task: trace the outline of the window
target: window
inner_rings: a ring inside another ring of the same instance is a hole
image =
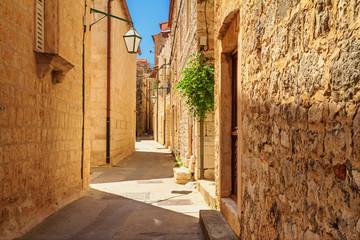
[[[44,0],[36,0],[36,19],[35,24],[36,22],[35,31],[35,49],[40,52],[44,52]]]

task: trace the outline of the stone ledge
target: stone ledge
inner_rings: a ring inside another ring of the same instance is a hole
[[[52,79],[53,84],[55,84],[63,82],[65,76],[68,71],[74,67],[74,65],[59,55],[54,53],[46,53],[35,51],[36,60],[37,66],[37,74],[39,78],[44,78],[47,74],[51,73]]]
[[[213,209],[217,209],[217,206],[215,198],[215,183],[214,181],[204,180],[197,180],[196,185],[197,189],[202,195],[205,201],[208,205],[209,207]]]
[[[199,217],[199,222],[204,235],[204,239],[209,240],[216,240],[221,239],[232,240],[236,240],[238,239],[228,224],[225,220],[223,216],[219,211],[215,210],[200,210]]]

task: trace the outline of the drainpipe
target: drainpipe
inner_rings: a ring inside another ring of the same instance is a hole
[[[164,121],[163,125],[164,124],[163,134],[164,144],[165,147],[166,143],[166,101],[167,89],[163,89],[164,93]],[[166,78],[166,60],[165,58],[164,69],[164,88],[167,84],[165,83],[167,83]]]
[[[109,164],[110,162],[110,92],[111,94],[110,89],[111,69],[111,17],[108,17],[107,20],[107,106],[106,127],[106,163]],[[108,8],[107,13],[111,15],[111,1],[113,0],[108,0]]]
[[[159,99],[159,95],[158,91],[159,87],[158,72],[157,73],[157,78],[156,82],[157,84],[156,88],[157,92],[157,106],[156,121],[156,141],[159,142],[158,133],[159,133],[158,126],[158,114],[159,110],[158,112],[159,103],[158,105]],[[160,70],[159,68],[158,71]]]
[[[87,4],[86,0],[85,0],[85,4],[84,23],[83,37],[82,50],[82,139],[81,144],[82,148],[81,155],[81,177],[83,186],[84,188],[84,156],[85,152],[84,145],[85,135],[84,137],[85,131],[85,38],[87,26],[86,20],[87,16]]]
[[[147,125],[148,119],[148,103],[147,88],[145,91],[145,108],[146,106],[145,113],[145,129],[144,129],[146,133],[148,133],[148,129]],[[145,79],[146,85],[146,89],[147,87],[147,82]]]
[[[148,91],[148,100],[149,98],[148,103],[149,107],[148,111],[149,117],[148,115],[147,131],[148,135],[151,131],[150,132],[151,128],[150,122],[151,120],[151,102],[150,87],[150,83],[147,82],[148,89],[147,93]]]

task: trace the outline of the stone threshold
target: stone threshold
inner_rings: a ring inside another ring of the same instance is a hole
[[[238,240],[237,236],[235,234],[230,227],[223,216],[220,211],[214,210],[200,210],[199,217],[199,221],[204,237],[205,240],[218,240],[222,239],[231,240]]]
[[[205,201],[211,209],[218,209],[219,206],[217,206],[215,194],[215,182],[211,180],[197,180],[196,182],[196,186],[197,190],[201,193]]]

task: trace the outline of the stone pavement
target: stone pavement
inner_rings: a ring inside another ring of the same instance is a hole
[[[145,140],[136,142],[137,151],[122,161],[116,167],[100,167],[91,169],[91,188],[87,195],[66,206],[51,216],[20,239],[25,240],[56,240],[60,239],[79,240],[108,240],[112,239],[137,240],[156,239],[160,240],[173,239],[203,239],[198,220],[200,209],[209,209],[199,192],[195,189],[174,183],[172,170],[175,164],[173,155],[161,145],[153,141]]]

